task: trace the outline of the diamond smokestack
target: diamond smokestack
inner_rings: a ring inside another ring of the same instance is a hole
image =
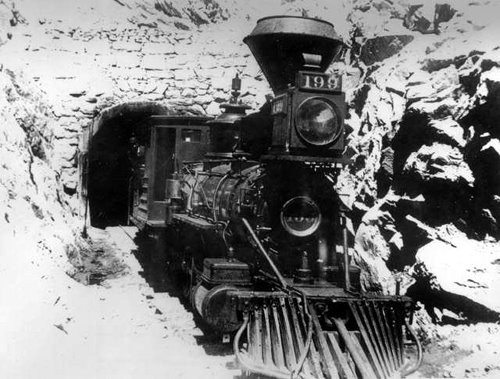
[[[287,16],[274,16],[260,19],[251,34],[242,40],[247,44],[275,93],[283,91],[290,85],[294,85],[296,73],[300,70],[319,71],[324,72],[337,56],[342,48],[343,43],[336,33],[334,27],[331,23],[321,20],[308,18]]]

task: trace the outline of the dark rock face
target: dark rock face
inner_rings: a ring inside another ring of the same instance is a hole
[[[457,208],[463,208],[462,203],[468,198],[467,194],[473,186],[474,178],[470,169],[463,160],[463,156],[457,148],[434,142],[431,146],[423,145],[418,151],[411,154],[406,161],[398,182],[399,190],[411,194],[422,193],[429,203],[433,203],[427,215],[433,224],[447,219],[443,216],[456,215]]]
[[[483,73],[480,77],[480,82],[476,92],[472,99],[473,104],[468,114],[464,119],[464,122],[474,125],[481,132],[489,132],[493,138],[500,138],[500,127],[497,122],[500,118],[500,108],[498,105],[500,101],[500,69],[495,67]]]
[[[451,5],[446,3],[442,4],[432,4],[422,3],[424,4],[412,5],[409,7],[408,12],[405,16],[404,21],[404,25],[409,29],[413,31],[417,31],[424,34],[435,33],[439,33],[439,25],[452,19],[456,12]]]
[[[409,8],[409,11],[405,18],[404,24],[408,29],[425,33],[431,33],[435,32],[433,18],[427,17],[422,12],[423,5],[414,5]]]
[[[369,65],[379,62],[396,54],[405,46],[415,38],[410,35],[391,35],[389,36],[382,36],[369,39],[362,45],[359,58],[364,64]]]
[[[391,184],[392,184],[394,171],[393,169],[394,165],[394,149],[390,146],[382,150],[381,155],[380,164],[380,168],[376,175],[377,185],[377,196],[380,198],[385,196],[390,188]]]
[[[499,230],[500,220],[500,141],[499,137],[500,113],[500,44],[487,37],[496,30],[495,21],[481,25],[479,19],[467,19],[468,7],[455,11],[453,3],[413,5],[397,15],[408,31],[409,43],[395,51],[383,45],[391,39],[374,39],[372,50],[367,42],[359,57],[365,72],[360,84],[350,92],[355,117],[347,121],[350,125],[349,146],[355,164],[341,177],[339,186],[353,191],[350,205],[360,224],[355,237],[356,260],[368,272],[363,278],[365,286],[391,292],[394,288],[394,277],[403,275],[403,288],[425,304],[427,311],[433,316],[447,310],[472,321],[490,321],[498,318],[500,308],[492,299],[500,281],[498,265],[500,258]],[[474,4],[485,13],[491,11],[486,4]],[[363,33],[371,36],[367,22]],[[369,13],[373,8],[368,7],[364,12]]]

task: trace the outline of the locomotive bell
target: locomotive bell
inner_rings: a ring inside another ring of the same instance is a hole
[[[237,146],[238,148],[241,133],[240,128],[240,120],[246,115],[246,111],[251,108],[251,107],[241,102],[238,98],[240,94],[241,84],[241,80],[237,74],[232,80],[232,87],[231,98],[228,103],[224,103],[220,105],[222,113],[213,120],[208,122],[210,126],[210,133],[212,144],[214,147],[214,152],[209,153],[209,155],[231,155]]]
[[[341,76],[326,74],[326,70],[342,49],[343,43],[336,33],[332,24],[321,20],[300,17],[278,16],[260,19],[254,30],[244,40],[254,55],[276,96],[272,101],[271,115],[273,120],[272,145],[265,159],[285,159],[314,161],[318,157],[335,159],[341,156],[344,146],[345,95],[342,91]]]

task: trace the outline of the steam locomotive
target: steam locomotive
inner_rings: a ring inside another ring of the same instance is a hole
[[[324,73],[344,47],[332,24],[316,19],[280,16],[260,19],[254,30],[244,40],[252,52],[274,92],[274,97],[257,112],[247,115],[248,108],[238,100],[241,81],[237,76],[233,79],[231,101],[221,106],[223,113],[216,118],[193,116],[152,116],[138,129],[143,130],[143,144],[137,148],[131,192],[130,220],[157,240],[157,248],[183,288],[194,309],[207,325],[227,337],[232,338],[235,354],[245,372],[279,378],[386,378],[406,375],[417,368],[421,360],[421,347],[408,322],[412,309],[412,300],[401,295],[385,296],[363,291],[360,284],[360,269],[352,263],[349,254],[346,222],[347,212],[333,186],[340,169],[350,162],[343,156],[345,100],[340,76]]]

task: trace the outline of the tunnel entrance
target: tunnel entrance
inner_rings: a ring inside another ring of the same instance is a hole
[[[102,228],[109,226],[124,225],[128,224],[129,202],[131,185],[132,169],[138,144],[146,144],[147,131],[136,129],[139,122],[153,114],[166,115],[171,114],[164,105],[146,102],[135,102],[122,104],[106,109],[97,117],[92,126],[91,135],[88,139],[88,150],[86,156],[86,174],[83,179],[83,192],[86,196],[86,217],[92,226]]]

